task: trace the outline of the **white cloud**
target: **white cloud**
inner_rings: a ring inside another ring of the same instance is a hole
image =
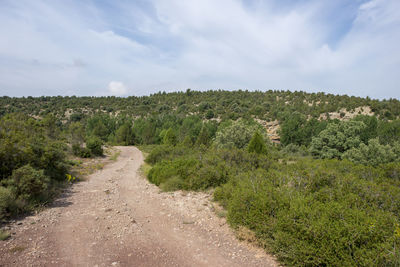
[[[109,93],[112,95],[118,96],[122,96],[127,94],[128,91],[124,83],[116,81],[111,81],[108,86]]]
[[[318,91],[377,97],[399,97],[397,71],[400,67],[400,12],[400,0],[388,0],[358,1],[358,8],[353,13],[352,23],[340,34],[335,33],[338,26],[325,17],[328,12],[346,13],[347,0],[337,0],[342,3],[342,9],[331,11],[331,4],[315,0],[289,5],[277,10],[280,1],[252,1],[251,8],[245,0],[167,0],[154,0],[146,2],[147,8],[142,9],[135,3],[114,1],[112,11],[90,1],[69,2],[21,1],[6,0],[0,7],[0,51],[0,95],[55,95],[73,91],[78,95],[99,95],[98,89],[113,80],[125,82],[113,94],[128,94],[127,88],[135,88],[134,95],[148,94],[158,90],[211,89],[215,88],[228,89],[284,89]],[[111,85],[100,94],[111,94]]]

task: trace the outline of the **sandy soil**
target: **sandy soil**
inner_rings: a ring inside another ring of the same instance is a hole
[[[104,169],[89,176],[88,181],[77,183],[67,190],[63,194],[52,206],[36,215],[27,217],[6,227],[12,234],[11,238],[5,241],[0,241],[0,266],[279,266],[272,257],[257,249],[237,240],[223,218],[219,218],[214,211],[210,196],[204,193],[187,193],[183,192],[163,193],[155,186],[148,183],[138,172],[143,160],[143,154],[135,147],[118,147],[121,153],[117,161],[106,165]]]

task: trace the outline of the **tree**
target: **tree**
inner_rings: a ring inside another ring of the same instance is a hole
[[[198,146],[203,145],[208,146],[209,144],[209,136],[207,128],[206,128],[204,124],[199,134],[196,141],[196,145]]]
[[[359,115],[356,118],[355,116],[355,120],[360,121],[362,121],[366,126],[365,130],[360,134],[360,137],[363,143],[367,144],[370,139],[376,138],[378,133],[377,134],[378,126],[378,121],[376,117],[375,116]]]
[[[115,139],[116,143],[123,145],[129,145],[133,144],[134,138],[133,134],[132,129],[128,123],[124,123],[124,124],[120,126],[117,130],[115,134]]]
[[[109,130],[106,127],[102,122],[99,122],[93,129],[92,133],[91,134],[100,138],[104,141],[107,140],[108,134],[109,134]]]
[[[85,130],[83,124],[80,122],[72,122],[69,126],[68,130],[69,130],[70,143],[74,145],[75,144],[81,145],[84,142],[85,138]]]
[[[358,148],[353,148],[347,151],[343,154],[343,158],[349,159],[350,161],[361,164],[368,165],[376,166],[383,163],[388,163],[393,161],[399,158],[400,156],[399,152],[392,148],[388,145],[381,145],[376,137],[375,139],[369,139],[368,145],[361,143]]]
[[[293,114],[292,114],[282,123],[280,133],[280,140],[283,145],[293,144],[300,145],[304,144],[304,137],[305,139],[303,127],[307,121],[304,116],[297,112]]]
[[[380,140],[381,143],[386,144],[391,144],[397,141],[400,141],[400,121],[399,119],[391,122],[387,121],[381,121],[378,126],[378,136]]]
[[[163,143],[167,145],[174,145],[172,146],[176,145],[177,141],[177,139],[175,133],[172,128],[169,128],[165,133],[164,137],[163,138]]]
[[[182,142],[182,144],[181,142],[182,146],[187,147],[192,147],[193,145],[191,138],[188,136],[186,136]]]
[[[307,120],[305,116],[297,112],[288,115],[284,122],[282,123],[280,133],[280,140],[283,145],[294,144],[299,146],[303,145],[308,146],[311,142],[312,138],[320,133],[326,127],[327,123],[326,121],[319,121],[314,118]]]
[[[94,136],[90,138],[89,138],[86,144],[86,147],[90,150],[92,154],[98,156],[102,156],[103,154],[103,149],[102,147],[103,143],[101,139],[95,136]]]
[[[356,148],[360,145],[361,141],[360,135],[364,131],[366,127],[364,123],[360,121],[354,121],[338,122],[329,123],[325,130],[321,131],[319,135],[313,138],[311,143],[310,150],[313,156],[317,157],[326,158],[341,158],[342,154],[346,151],[352,148]]]
[[[46,192],[50,182],[50,178],[45,175],[44,174],[43,170],[35,170],[31,165],[26,165],[13,171],[11,178],[6,182],[8,186],[11,190],[16,198],[23,200],[32,200],[37,199]]]
[[[250,141],[255,132],[258,131],[264,133],[264,139],[267,140],[266,132],[264,128],[260,125],[254,122],[246,122],[240,118],[239,120],[231,122],[230,125],[224,125],[222,124],[216,134],[215,141],[215,145],[220,148],[233,148],[235,147],[241,149],[246,147]]]
[[[253,136],[248,146],[248,152],[252,153],[253,152],[257,153],[258,154],[265,154],[267,153],[267,149],[263,138],[259,132],[257,131],[256,131]]]
[[[206,116],[205,114],[206,119],[210,119],[214,117],[215,116],[213,111],[210,109],[208,111],[207,109]]]

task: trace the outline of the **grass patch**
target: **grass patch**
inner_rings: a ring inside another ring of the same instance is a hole
[[[225,210],[218,210],[217,209],[216,214],[219,218],[226,218],[227,215],[227,211]]]
[[[6,231],[2,230],[0,230],[0,241],[2,241],[6,240],[10,237],[10,233]]]
[[[149,154],[154,148],[158,146],[159,145],[141,145],[136,147],[140,148],[138,149],[140,150],[144,153],[142,154]]]
[[[10,249],[11,254],[12,253],[21,252],[25,250],[27,248],[23,246],[16,246]]]
[[[72,174],[78,178],[78,180],[85,180],[88,175],[92,174],[97,171],[103,169],[105,164],[104,162],[100,162],[95,160],[89,160],[87,161],[86,161],[82,164],[80,166],[76,166],[71,170],[71,174]]]
[[[222,218],[226,218],[227,216],[228,211],[226,210],[218,204],[216,203],[212,205],[212,209],[211,210],[218,216],[216,217]]]
[[[121,151],[117,151],[110,156],[110,160],[115,161],[116,161],[121,153]]]
[[[82,165],[83,161],[79,159],[71,159],[67,160],[67,163],[72,166],[78,166]]]
[[[152,167],[152,166],[146,163],[143,163],[140,168],[140,172],[143,176],[147,177]]]
[[[243,226],[239,226],[237,230],[235,232],[236,235],[239,240],[247,242],[258,246],[259,244],[259,242],[254,232],[247,228]]]

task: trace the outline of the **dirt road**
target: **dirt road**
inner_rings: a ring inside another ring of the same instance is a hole
[[[104,169],[89,176],[87,181],[75,184],[49,208],[37,215],[28,217],[9,226],[13,238],[0,242],[0,266],[209,266],[277,266],[273,259],[260,250],[250,248],[236,239],[223,218],[219,218],[213,211],[213,205],[208,194],[186,192],[163,193],[155,186],[148,183],[138,172],[139,168],[143,161],[143,154],[136,147],[118,147],[121,153],[117,161],[106,165]]]

